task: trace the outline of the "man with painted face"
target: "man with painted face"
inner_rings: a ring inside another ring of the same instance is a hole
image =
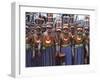
[[[47,32],[44,36],[43,34],[43,41],[42,54],[42,61],[44,66],[51,66],[55,65],[55,60],[54,47],[54,38],[52,34],[51,35],[52,31],[52,26],[49,24],[47,24],[47,28],[46,31],[47,29],[46,33]]]
[[[65,54],[65,64],[67,65],[71,65],[72,63],[72,54],[71,41],[71,37],[70,37],[68,24],[64,24],[63,27],[63,31],[61,35],[61,53]]]
[[[84,62],[84,44],[83,46],[84,42],[83,29],[82,27],[78,26],[77,27],[76,31],[77,31],[75,36],[74,39],[75,47],[75,51],[74,62],[75,60],[74,64],[83,64]]]

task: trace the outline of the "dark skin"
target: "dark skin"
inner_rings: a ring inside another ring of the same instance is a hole
[[[60,45],[61,43],[61,31],[56,31],[55,40],[56,45],[55,43],[56,46],[62,46]],[[57,51],[55,51],[58,53],[61,53]],[[59,51],[60,51],[60,50],[59,49]],[[57,54],[56,53],[56,55],[57,55]]]
[[[84,56],[86,65],[87,64],[89,64],[89,33],[87,29],[85,32],[85,48],[84,46],[85,50],[85,55]],[[87,46],[87,47],[86,48],[86,46]]]
[[[62,42],[61,37],[61,31],[56,31],[56,41],[54,42],[59,43],[55,46],[59,46],[60,50],[56,51],[56,65],[61,65],[64,61],[65,57],[64,59],[65,56],[66,55],[58,51],[61,51],[61,40]]]
[[[40,31],[39,30],[41,29],[37,29],[36,34],[34,37],[34,41],[35,53],[39,53],[34,55],[40,55],[39,44],[41,44],[42,39]],[[39,43],[37,42],[40,41]]]
[[[82,28],[78,28],[74,30],[77,32],[74,32],[74,36],[72,38],[72,43],[73,45],[78,44],[82,44],[80,43],[84,44],[84,41],[83,30]],[[78,41],[77,39],[83,39],[80,41],[81,40]]]
[[[51,35],[52,31],[52,28],[50,27],[51,28],[47,28],[47,35],[43,36],[43,45],[45,46],[49,46],[54,44],[55,42],[55,40],[52,34]],[[51,40],[51,43],[49,44],[45,43],[45,39],[46,40],[49,39]]]
[[[42,28],[42,33],[46,31],[46,28]]]
[[[61,45],[65,44],[69,44],[71,42],[71,38],[67,29],[66,29],[61,33],[60,34],[62,35],[59,36],[58,34],[60,45],[59,43],[61,49]],[[57,63],[57,65],[61,65],[65,60],[65,54],[60,52],[59,51],[56,55]],[[68,39],[68,43],[63,43],[65,37],[66,38]],[[58,33],[59,35],[59,32]],[[57,42],[58,42],[58,41],[57,40]]]
[[[51,34],[52,30],[52,28],[47,28],[48,35],[49,34]]]
[[[64,33],[63,31],[61,41],[62,45],[63,43],[63,38],[68,38],[68,42],[66,44],[72,43],[71,42],[71,37],[69,33],[69,32]]]
[[[82,44],[80,43],[84,44],[84,37],[81,31],[77,32],[77,33],[74,38],[75,42],[73,43],[78,44]],[[77,38],[82,39],[81,41],[77,41]]]
[[[57,40],[60,40],[60,37],[61,31],[56,31],[56,43],[57,41],[60,45],[60,42]]]
[[[26,43],[30,43],[28,44],[32,45],[32,37],[33,37],[30,31],[29,33],[28,31]]]

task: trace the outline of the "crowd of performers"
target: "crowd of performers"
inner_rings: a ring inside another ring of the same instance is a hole
[[[27,27],[26,30],[26,67],[33,67],[44,66],[48,66],[65,65],[74,65],[89,64],[89,28],[88,26],[84,26],[84,28],[82,25],[76,24],[75,25],[67,23],[61,24],[57,23],[54,28],[52,24],[49,21],[46,23],[42,25],[38,23],[43,23],[38,21],[35,22],[39,25],[35,25],[35,27]],[[48,17],[50,18],[52,17]],[[52,19],[48,19],[50,20]]]

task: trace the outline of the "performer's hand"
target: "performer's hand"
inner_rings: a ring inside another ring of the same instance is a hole
[[[65,55],[65,53],[59,53],[60,57],[64,57]]]
[[[41,48],[44,50],[45,50],[45,47]]]

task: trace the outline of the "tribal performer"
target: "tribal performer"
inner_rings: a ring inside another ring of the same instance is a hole
[[[41,48],[42,42],[41,29],[38,25],[36,28],[36,33],[34,35],[34,45],[35,55],[33,57],[34,66],[41,66],[42,65],[41,56]]]
[[[33,45],[32,40],[32,34],[29,30],[26,34],[26,67],[32,67],[32,57],[33,55],[32,46],[33,48],[32,43]]]
[[[89,27],[85,27],[84,31],[85,41],[85,51],[84,58],[85,62],[84,60],[85,64],[89,64]]]
[[[75,46],[74,42],[75,32],[75,27],[76,26],[72,25],[71,24],[70,29],[71,41],[72,53],[72,64],[74,64],[74,60],[75,52]]]
[[[72,54],[71,41],[71,37],[70,37],[68,24],[64,24],[63,27],[63,31],[61,35],[61,53],[65,54],[65,64],[67,65],[71,65],[72,63]]]
[[[54,37],[51,35],[52,31],[52,27],[49,23],[47,26],[47,32],[44,36],[43,34],[43,40],[42,53],[42,62],[43,66],[51,66],[55,65],[55,60],[54,47]]]
[[[74,41],[75,47],[75,51],[74,62],[75,60],[74,64],[83,64],[84,62],[84,42],[83,29],[82,27],[78,26],[77,29],[76,36],[75,34]]]
[[[55,40],[56,52],[56,65],[62,65],[64,63],[64,59],[65,55],[63,54],[61,54],[61,27],[57,27],[56,30]]]

